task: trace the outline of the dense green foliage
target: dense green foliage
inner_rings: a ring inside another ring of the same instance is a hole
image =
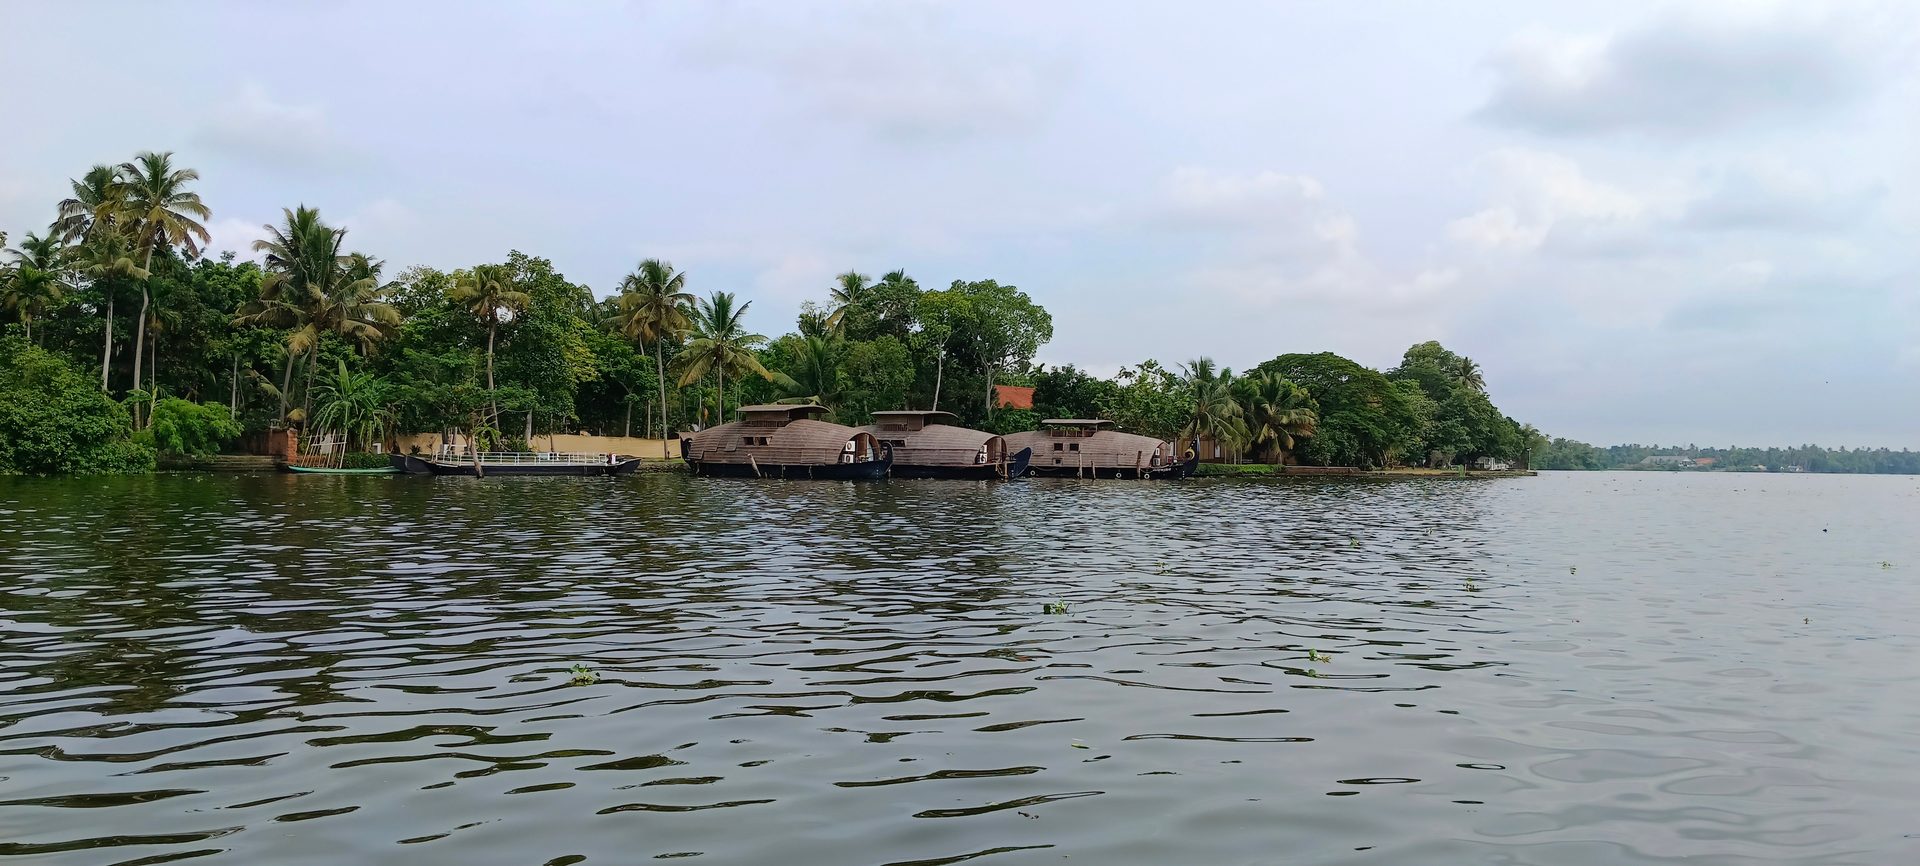
[[[208,456],[219,452],[222,447],[241,435],[241,426],[230,415],[227,407],[208,404],[200,404],[174,397],[167,397],[153,404],[149,427],[141,433],[161,454],[195,457]]]
[[[63,359],[31,345],[21,337],[0,337],[0,472],[38,474],[92,474],[151,470],[156,459],[152,449],[134,441],[128,410],[100,391],[96,384]]]

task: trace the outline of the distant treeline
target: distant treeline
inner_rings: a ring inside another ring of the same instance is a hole
[[[1706,470],[1875,474],[1920,474],[1920,453],[1907,450],[1826,448],[1816,445],[1780,448],[1673,446],[1626,444],[1603,448],[1559,437],[1535,448],[1532,462],[1535,469],[1571,470],[1637,469],[1688,471]],[[1665,457],[1685,457],[1691,462],[1657,459]]]

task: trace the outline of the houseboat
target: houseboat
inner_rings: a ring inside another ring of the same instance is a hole
[[[870,479],[886,477],[892,461],[887,447],[872,432],[819,420],[815,416],[829,412],[826,407],[809,404],[765,404],[739,407],[739,420],[690,434],[681,440],[683,457],[695,475],[717,476],[834,479]]]
[[[903,478],[946,478],[992,480],[1010,480],[1026,474],[1032,449],[1011,450],[1002,436],[943,423],[958,416],[942,411],[898,410],[873,412],[874,423],[862,429],[876,437],[890,451],[892,458],[891,475]]]
[[[1174,443],[1112,429],[1114,422],[1097,419],[1047,419],[1041,430],[1010,434],[1005,437],[1008,449],[1032,448],[1030,471],[1034,476],[1098,478],[1183,478],[1191,475],[1198,461],[1197,454],[1176,455]]]
[[[641,463],[640,458],[625,458],[609,453],[507,452],[457,453],[450,449],[434,455],[390,454],[393,470],[411,475],[443,475],[481,477],[510,476],[600,476],[633,474]]]

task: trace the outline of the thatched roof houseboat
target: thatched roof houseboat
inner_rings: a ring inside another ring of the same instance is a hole
[[[1018,478],[1027,471],[1031,449],[1009,449],[1004,437],[981,431],[940,423],[957,417],[952,413],[941,411],[900,410],[873,412],[874,423],[862,429],[874,435],[890,450],[892,457],[891,475],[904,478],[961,478],[990,480]]]
[[[1005,437],[1009,448],[1029,448],[1033,450],[1030,472],[1036,476],[1106,478],[1182,478],[1192,474],[1198,458],[1191,455],[1177,455],[1174,443],[1111,429],[1114,422],[1098,419],[1047,419],[1042,430],[1010,434]]]
[[[696,432],[682,438],[683,457],[696,475],[748,477],[843,479],[881,478],[887,474],[891,459],[886,447],[870,432],[813,418],[829,410],[819,405],[763,404],[739,407],[739,421]]]

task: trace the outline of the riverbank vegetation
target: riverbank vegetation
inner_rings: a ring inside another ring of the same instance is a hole
[[[1569,439],[1560,438],[1537,443],[1533,464],[1536,469],[1571,470],[1605,470],[1793,472],[1860,474],[1920,474],[1920,452],[1879,448],[1825,448],[1814,444],[1787,448],[1623,445],[1602,448]]]
[[[194,191],[200,176],[169,153],[142,153],[124,164],[95,166],[70,181],[71,194],[8,250],[0,277],[1,362],[23,373],[8,378],[3,434],[16,430],[0,470],[22,472],[130,471],[153,465],[155,452],[198,455],[280,428],[327,434],[355,452],[415,432],[471,432],[488,448],[522,449],[543,433],[576,431],[661,438],[726,419],[738,404],[817,400],[841,423],[865,424],[876,410],[910,407],[952,411],[960,424],[1001,432],[1030,429],[1046,417],[1104,417],[1129,430],[1200,446],[1229,463],[1446,466],[1485,458],[1522,465],[1544,438],[1495,409],[1477,363],[1433,342],[1415,345],[1392,370],[1378,371],[1332,353],[1282,354],[1237,374],[1204,357],[1169,366],[1147,359],[1109,378],[1033,360],[1054,333],[1054,316],[1018,287],[983,278],[926,288],[905,271],[841,273],[778,337],[759,334],[751,300],[724,290],[698,290],[695,279],[666,260],[648,258],[605,293],[570,280],[547,259],[517,251],[448,271],[421,265],[397,271],[309,205],[290,206],[243,260],[229,250],[203,256],[213,209]],[[1033,404],[1003,400],[995,386],[1030,386]]]

